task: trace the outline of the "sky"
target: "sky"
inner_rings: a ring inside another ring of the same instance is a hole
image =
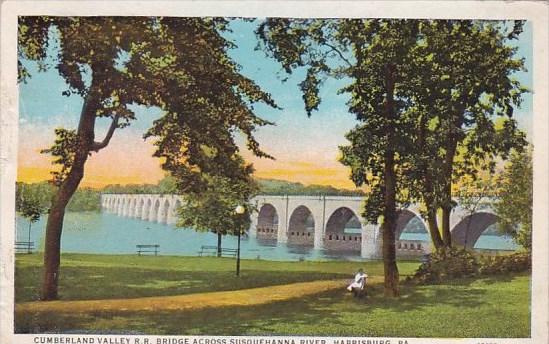
[[[351,189],[355,187],[349,178],[349,169],[338,162],[338,146],[348,144],[343,136],[359,122],[347,110],[347,95],[338,95],[336,91],[346,83],[341,80],[328,79],[321,88],[320,94],[322,101],[318,111],[307,117],[298,85],[305,73],[301,69],[289,76],[283,71],[279,63],[269,58],[261,51],[255,50],[257,41],[253,32],[258,23],[234,21],[230,24],[233,31],[225,35],[239,47],[229,52],[230,56],[242,66],[241,73],[252,79],[271,95],[282,109],[274,109],[260,104],[254,108],[260,117],[272,121],[276,125],[259,128],[255,135],[263,150],[274,156],[275,160],[256,158],[241,145],[243,157],[254,164],[256,177],[286,180],[308,184],[319,184]],[[19,85],[19,116],[18,181],[35,182],[50,179],[49,172],[52,168],[50,158],[39,151],[52,145],[54,138],[54,129],[58,127],[76,128],[83,100],[77,95],[63,96],[62,92],[68,87],[55,68],[39,73],[36,64],[27,61],[27,66],[32,76],[27,82]],[[154,150],[151,140],[144,141],[142,135],[161,114],[159,110],[135,106],[137,120],[128,127],[116,131],[109,145],[98,153],[94,153],[88,160],[82,186],[99,187],[111,184],[155,183],[164,176],[158,159],[151,156]],[[525,58],[527,72],[517,73],[516,77],[528,88],[532,89],[532,26],[527,23],[524,31],[519,38],[517,55]],[[531,137],[532,127],[532,93],[525,95],[522,107],[514,112],[521,128]],[[99,120],[96,138],[102,138],[109,124],[107,120]],[[237,142],[243,143],[242,138],[237,138]]]

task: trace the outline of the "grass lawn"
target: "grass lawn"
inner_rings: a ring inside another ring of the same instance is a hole
[[[231,306],[185,311],[142,312],[100,311],[90,314],[66,315],[51,313],[38,315],[16,314],[16,332],[129,333],[166,334],[223,334],[227,335],[250,334],[360,336],[451,337],[530,337],[530,312],[529,275],[519,274],[507,276],[475,280],[468,279],[435,286],[402,286],[402,296],[398,299],[387,299],[383,297],[382,285],[372,285],[369,290],[371,295],[366,301],[353,298],[343,290],[334,290],[301,298],[252,306]],[[234,277],[234,259],[179,257],[149,257],[64,254],[62,260],[60,295],[63,300],[76,300],[190,294],[210,291],[233,290],[319,280],[350,278],[360,266],[373,276],[382,276],[382,262],[280,262],[249,260],[242,261],[242,278]],[[18,255],[16,261],[16,302],[31,301],[37,299],[41,266],[40,255]],[[402,262],[398,264],[402,275],[411,274],[417,266],[418,262]]]

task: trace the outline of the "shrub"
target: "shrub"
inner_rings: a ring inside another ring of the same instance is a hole
[[[482,257],[481,261],[481,265],[479,272],[484,275],[502,274],[512,272],[523,272],[530,271],[531,267],[531,254],[528,252],[518,252],[510,255]]]
[[[411,278],[407,278],[407,281],[422,284],[433,284],[456,278],[472,277],[474,276],[504,274],[514,272],[523,272],[530,271],[531,267],[531,256],[529,252],[518,252],[510,255],[500,256],[485,256],[475,255],[469,251],[458,248],[451,248],[449,249],[441,249],[432,254],[430,261],[422,264]]]
[[[430,256],[430,261],[422,264],[411,279],[416,282],[424,284],[437,283],[449,279],[467,277],[473,276],[478,273],[479,267],[479,263],[473,254],[463,249],[455,248],[446,248],[437,251]]]

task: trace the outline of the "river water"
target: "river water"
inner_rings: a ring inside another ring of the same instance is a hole
[[[61,244],[62,252],[106,254],[135,254],[137,244],[160,244],[160,255],[173,255],[196,256],[202,245],[217,245],[217,235],[212,233],[196,232],[190,229],[177,228],[171,225],[148,222],[137,219],[118,216],[110,213],[89,212],[66,213]],[[252,237],[243,237],[241,244],[241,254],[243,258],[293,261],[298,260],[317,260],[338,259],[357,260],[361,258],[359,252],[337,252],[325,250],[316,250],[311,247],[293,246],[282,244],[278,245],[273,241],[265,241]],[[512,250],[518,248],[508,237],[489,235],[482,235],[476,243],[475,248]],[[46,216],[43,216],[40,220],[32,225],[31,234],[31,239],[39,251],[43,251]],[[17,217],[17,241],[28,241],[28,221],[23,218]],[[430,241],[427,233],[407,233],[406,231],[402,234],[401,239]],[[224,236],[222,247],[237,248],[237,238],[230,236]]]

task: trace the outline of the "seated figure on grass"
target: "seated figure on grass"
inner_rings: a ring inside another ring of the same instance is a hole
[[[366,291],[365,287],[367,280],[368,275],[364,272],[362,268],[360,269],[359,269],[354,278],[354,280],[347,288],[348,291],[352,292],[355,297],[362,297],[366,295]]]

